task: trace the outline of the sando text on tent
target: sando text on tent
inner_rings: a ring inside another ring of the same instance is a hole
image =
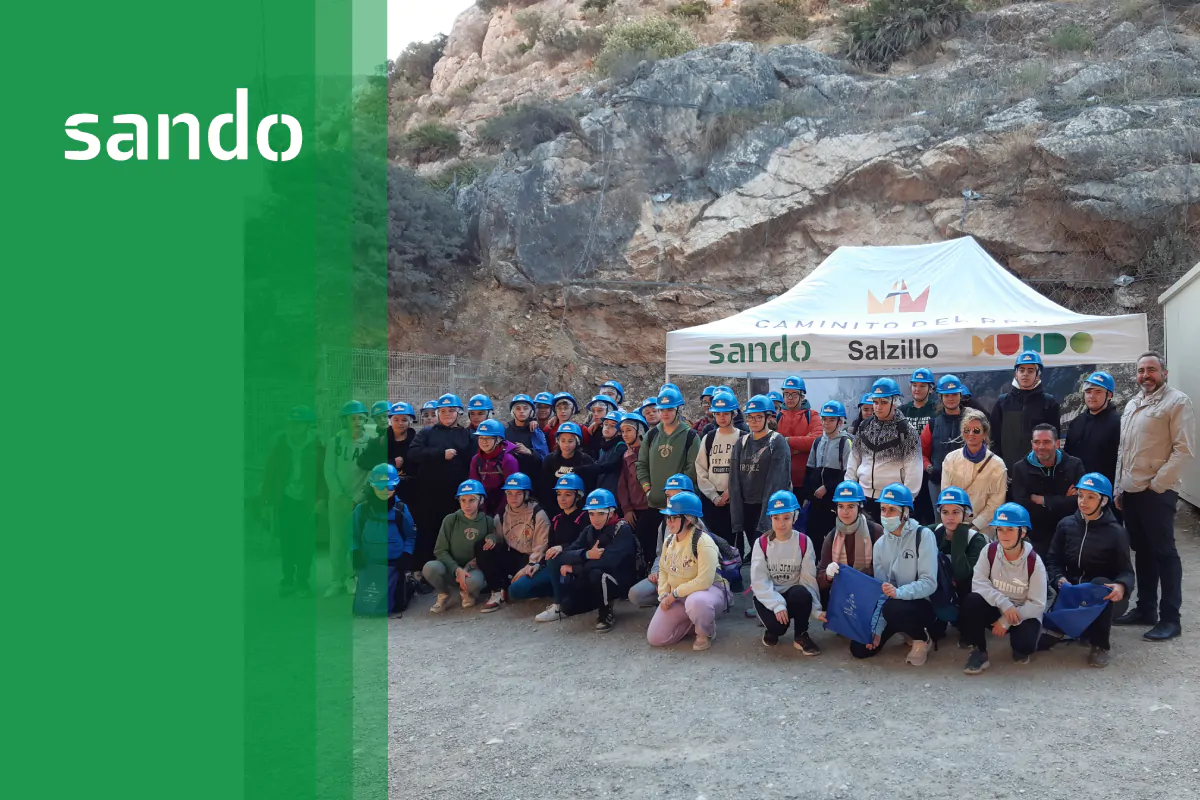
[[[768,345],[766,342],[714,344],[709,347],[710,357],[709,364],[736,363],[765,363],[804,362],[811,357],[811,349],[807,340],[797,339],[789,340],[785,333],[779,340]]]
[[[880,339],[877,343],[865,343],[860,340],[851,340],[848,345],[848,358],[853,361],[866,360],[870,361],[897,360],[932,359],[937,357],[939,350],[936,344],[918,339],[905,339],[890,342]]]

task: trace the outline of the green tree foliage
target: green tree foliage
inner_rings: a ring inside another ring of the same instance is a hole
[[[669,58],[691,51],[698,46],[692,34],[680,27],[678,23],[660,16],[620,23],[606,37],[603,47],[595,60],[595,70],[602,75],[613,75],[623,66],[635,61]]]

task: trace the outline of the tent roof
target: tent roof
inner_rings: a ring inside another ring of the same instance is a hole
[[[1077,314],[1047,299],[1003,268],[970,236],[944,242],[916,246],[839,247],[801,282],[777,298],[724,319],[667,334],[667,373],[672,374],[723,375],[769,375],[805,372],[840,374],[877,374],[923,366],[939,370],[1007,369],[1020,349],[1039,349],[1047,365],[1133,361],[1147,344],[1145,315],[1102,316]],[[786,335],[787,343],[769,352]]]

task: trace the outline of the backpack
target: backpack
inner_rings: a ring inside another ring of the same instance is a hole
[[[686,456],[686,452],[690,449],[694,441],[699,438],[699,434],[690,427],[686,428],[685,446],[683,455]],[[649,448],[654,440],[659,430],[658,426],[654,426],[646,435],[643,440],[643,447]],[[682,471],[686,467],[686,463],[676,471]]]
[[[956,595],[953,585],[953,566],[950,556],[939,551],[937,555],[936,588],[933,594],[929,598],[933,606],[938,619],[944,621],[953,621],[957,619],[957,608]],[[919,563],[920,550],[923,533],[927,528],[920,526],[917,531],[916,542],[916,556]]]
[[[998,542],[990,542],[986,550],[989,566],[989,574],[990,568],[994,566],[995,561],[998,550]],[[1027,570],[1027,577],[1031,578],[1036,565],[1037,557],[1036,551],[1032,549],[1026,558]]]
[[[807,554],[808,540],[807,535],[801,532],[801,536],[799,540],[801,559]],[[768,542],[768,536],[765,534],[759,537],[758,543],[765,559],[766,557],[766,549]]]
[[[383,543],[383,564],[372,560],[366,543],[362,538],[366,523],[365,514],[359,514],[355,533],[363,547],[363,551],[367,558],[367,565],[358,572],[358,584],[351,612],[357,616],[372,616],[385,617],[390,614],[405,611],[421,583],[410,574],[404,573],[386,563],[386,538]],[[405,509],[404,504],[397,499],[394,508],[395,514],[390,523],[400,530]]]
[[[693,557],[698,558],[698,543],[700,535],[705,534],[711,537],[717,545],[719,552],[718,573],[729,582],[741,580],[741,572],[742,558],[740,552],[723,538],[706,530],[696,528],[693,533],[691,542]]]
[[[647,563],[640,539],[636,535],[631,526],[625,520],[620,520],[614,528],[614,538],[622,525],[629,529],[629,535],[633,538],[635,545],[635,574],[639,580],[648,574],[650,565]]]

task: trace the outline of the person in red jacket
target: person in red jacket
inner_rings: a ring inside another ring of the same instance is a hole
[[[799,376],[789,376],[783,383],[784,410],[779,415],[776,431],[786,438],[791,452],[791,478],[793,487],[803,487],[807,462],[809,453],[815,441],[821,437],[823,431],[819,415],[813,411],[805,397],[806,389],[804,381]]]

